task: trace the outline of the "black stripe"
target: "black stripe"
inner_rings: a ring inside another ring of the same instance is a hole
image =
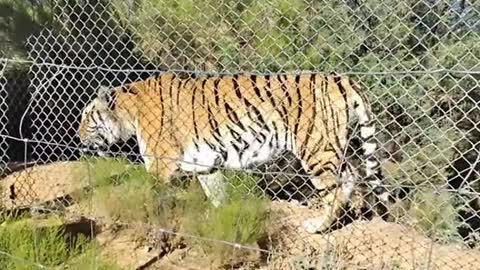
[[[264,143],[266,140],[266,135],[261,132],[257,132],[256,130],[249,126],[248,128],[249,128],[252,133],[254,133],[255,137],[256,140],[260,143]],[[262,138],[259,138],[260,137]]]
[[[245,98],[243,100],[247,108],[247,114],[251,120],[255,122],[257,124],[262,128],[266,127],[268,131],[268,127],[260,111],[252,104]],[[254,118],[251,114],[251,112],[252,110],[255,116]]]
[[[302,99],[300,87],[300,75],[297,74],[295,78],[296,89],[297,93],[298,101],[297,107],[298,105],[298,112],[296,121],[294,127],[294,135],[297,136],[299,124],[300,124],[300,119],[302,115]]]
[[[251,75],[250,78],[251,83],[255,93],[258,98],[263,102],[265,102],[265,101],[257,84],[257,76],[255,75]]]
[[[206,100],[205,93],[206,92],[204,86],[204,82],[206,81],[202,82],[202,86],[200,90],[201,90],[201,94],[202,100],[201,99],[202,104],[202,108],[205,108],[206,104]]]
[[[305,159],[307,162],[313,157],[320,152],[323,141],[323,139],[318,139],[315,144],[310,148],[308,154]]]
[[[233,109],[227,102],[224,102],[224,104],[227,114],[228,119],[233,123],[238,126],[243,130],[246,131],[245,127],[244,127],[235,111]]]
[[[206,109],[205,108],[209,105],[208,104],[206,100],[206,95],[205,97],[206,91],[205,86],[208,80],[208,78],[204,78],[201,85],[202,85],[201,89],[202,93],[202,108]]]
[[[237,92],[237,97],[242,100],[243,100],[243,102],[247,108],[247,115],[251,120],[255,122],[261,127],[267,127],[268,130],[268,128],[259,110],[246,98],[241,95],[238,84],[234,82],[234,86],[236,94]],[[252,116],[251,112],[252,110],[255,115],[255,117]],[[250,75],[256,78],[253,80],[257,80],[255,75]],[[256,86],[257,91],[259,92],[259,90]]]
[[[374,124],[374,120],[369,118],[369,120],[368,121],[363,123],[363,124],[360,125],[363,127],[368,127],[373,125]]]
[[[285,82],[286,81],[288,80],[287,75],[283,75],[283,76],[285,80],[282,80],[282,75],[278,75],[277,78],[281,84],[281,88],[284,93],[285,96],[288,102],[289,106],[293,105],[292,104],[292,97],[291,97],[287,87],[285,84]]]
[[[277,110],[281,116],[283,120],[285,129],[284,138],[285,136],[285,144],[287,144],[288,140],[288,132],[287,132],[289,127],[288,112],[285,106],[284,105],[283,101],[280,101],[280,105],[281,111],[279,110]],[[283,90],[286,97],[290,104],[291,104],[291,98],[289,95],[285,85],[283,82],[281,78],[281,75],[278,75],[277,78],[281,84],[281,89]]]
[[[370,167],[371,170],[375,170],[376,171],[380,166],[379,162],[375,160],[377,159],[373,158],[373,160],[374,161],[378,164],[374,165],[376,166]],[[370,160],[373,161],[371,159],[368,160]]]
[[[269,132],[269,128],[267,124],[260,111],[255,106],[251,106],[251,107],[256,115],[258,122],[262,123],[261,124],[261,127],[267,129]]]
[[[318,162],[310,166],[310,171],[312,171],[312,175],[316,177],[317,177],[325,173],[326,172],[330,172],[334,174],[336,174],[337,170],[337,168],[336,164],[335,164],[330,161],[324,163],[319,169],[315,170],[315,167],[319,165],[322,162]]]
[[[235,141],[243,144],[243,148],[242,146],[241,148],[242,153],[246,148],[248,148],[250,144],[244,140],[238,132],[232,128],[227,126],[228,127],[230,132],[234,138]]]
[[[115,110],[116,106],[116,96],[117,96],[115,91],[110,91],[109,94],[108,105],[107,105],[110,110]],[[124,88],[126,87],[122,87],[122,89]]]
[[[266,84],[264,88],[266,94],[269,99],[271,104],[275,111],[279,112],[281,114],[278,110],[275,100],[275,99],[271,91],[271,79],[270,75],[265,75]],[[278,148],[278,144],[279,138],[278,139],[279,134],[278,129],[275,123],[275,121],[270,122],[272,123],[274,131],[273,131],[275,142],[275,147]],[[271,140],[268,146],[273,147],[273,143]]]
[[[364,143],[368,141],[374,137],[374,135],[372,134],[370,135],[369,135],[366,137],[362,137],[362,138],[364,141]]]
[[[176,104],[178,107],[179,103],[180,97],[180,92],[183,85],[182,84],[182,80],[178,80],[176,96]]]
[[[161,113],[160,120],[161,124],[160,125],[159,136],[163,133],[164,121],[165,111],[163,95],[162,90],[162,82],[161,77],[158,81],[159,85],[159,93],[160,101]]]
[[[206,139],[204,139],[205,144],[207,144],[209,148],[215,151],[218,151],[217,146],[212,143]]]
[[[350,108],[348,101],[347,92],[343,85],[341,81],[342,78],[339,76],[335,76],[334,79],[334,81],[337,85],[338,86],[341,93],[343,97],[344,101],[346,105],[347,122],[349,122],[350,118],[349,112]]]
[[[233,74],[232,81],[234,88],[235,93],[237,97],[241,99],[243,98],[242,96],[238,82],[238,76],[236,73],[234,76]]]
[[[194,144],[197,149],[199,148],[197,143],[196,140],[197,139],[199,138],[198,128],[196,123],[197,123],[196,117],[195,114],[196,110],[195,101],[195,97],[197,88],[195,84],[193,84],[192,101],[192,116],[193,120],[194,134],[196,139],[193,140]]]
[[[265,77],[266,81],[266,87],[265,85],[264,89],[271,103],[275,110],[276,108],[276,104],[275,100],[271,91],[271,88],[270,75],[266,75]]]
[[[272,124],[274,131],[273,135],[274,133],[275,144],[275,148],[278,149],[279,147],[278,143],[279,141],[279,134],[278,129],[276,125],[275,121],[272,121]],[[272,147],[272,143],[270,143],[270,147]]]
[[[176,77],[177,76],[173,75],[170,82],[169,93],[170,98],[172,99],[173,97],[172,90],[173,92],[173,84],[176,78]]]
[[[97,134],[103,142],[106,142],[107,140],[106,136],[104,135],[106,134],[104,134],[100,132],[100,133]]]
[[[207,103],[207,112],[208,120],[209,124],[214,136],[222,137],[221,136],[221,135],[218,122],[215,118],[214,114],[213,113]]]
[[[221,80],[222,79],[218,78],[214,81],[214,87],[213,89],[215,98],[215,102],[218,107],[219,104],[219,91],[218,86]]]
[[[351,78],[348,78],[348,80],[350,85],[353,89],[358,95],[361,99],[364,104],[367,103],[367,100],[364,94],[361,90]]]
[[[213,131],[212,132],[213,137],[222,150],[223,151],[227,148],[223,142],[222,137],[220,130],[218,126],[218,122],[214,119],[215,117],[212,113],[212,115],[213,116],[209,116],[209,122],[210,127]],[[212,117],[212,119],[210,119],[210,117]],[[210,112],[211,114],[211,111]]]
[[[128,94],[135,95],[138,93],[136,92],[132,89],[132,84],[127,84],[129,85],[124,85],[121,87],[121,91],[124,93]]]
[[[324,96],[326,100],[326,102],[324,102],[324,106],[326,106],[325,110],[329,110],[331,115],[329,118],[325,118],[324,121],[325,128],[329,128],[330,119],[331,117],[334,123],[332,127],[334,129],[332,130],[328,130],[329,133],[333,133],[334,139],[335,137],[335,142],[341,150],[342,146],[339,139],[339,131],[340,125],[337,113],[338,109],[339,108],[335,108],[336,104],[333,104],[333,102],[331,98],[331,93],[327,91],[326,92]],[[326,89],[328,89],[328,85],[325,85]],[[347,124],[349,123],[345,123],[345,128]],[[325,83],[328,84],[328,81]]]
[[[305,159],[305,153],[308,146],[308,143],[314,128],[315,124],[317,111],[316,110],[317,101],[316,96],[316,88],[315,90],[316,84],[316,74],[311,74],[310,78],[309,89],[312,93],[313,103],[313,115],[310,121],[309,125],[307,129],[307,134],[301,150],[300,156],[303,160],[307,161],[309,159]],[[317,140],[321,140],[324,138],[317,138]]]
[[[239,132],[227,125],[227,127],[230,132],[235,140],[236,141],[241,141],[242,139],[242,137],[241,137]]]
[[[97,115],[99,119],[99,121],[103,123],[105,120],[103,116],[101,115],[103,114],[97,113],[95,114],[93,114],[93,116]],[[95,117],[91,117],[94,119],[95,121]],[[98,126],[98,123],[95,124]]]
[[[336,147],[335,149],[335,145],[331,142],[329,142],[324,149],[324,151],[328,152],[332,152],[335,153],[336,159],[339,160],[341,159],[341,155],[344,153],[340,154],[338,153]]]
[[[354,101],[353,108],[356,109],[359,107],[359,103],[356,101]]]
[[[232,142],[232,146],[237,153],[240,153],[241,151],[241,147]],[[240,157],[240,154],[239,155]]]

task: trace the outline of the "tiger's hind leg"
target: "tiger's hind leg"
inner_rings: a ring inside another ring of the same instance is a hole
[[[343,171],[337,176],[329,172],[327,177],[325,174],[320,176],[321,179],[315,179],[318,184],[318,181],[323,182],[322,189],[320,189],[321,197],[314,199],[316,201],[312,203],[315,208],[320,207],[320,215],[306,219],[303,223],[303,227],[307,232],[312,234],[326,231],[332,227],[340,217],[349,201],[354,190],[354,183],[355,179],[350,166],[346,165],[347,169]]]

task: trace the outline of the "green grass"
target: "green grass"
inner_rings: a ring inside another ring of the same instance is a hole
[[[69,243],[64,236],[62,230],[55,226],[38,228],[31,220],[16,218],[6,218],[0,226],[0,269],[7,269],[11,270],[24,269],[42,269],[42,266],[51,267],[58,266],[67,267],[70,269],[91,269],[91,267],[84,267],[95,262],[98,267],[94,269],[120,269],[119,267],[102,261],[96,254],[96,248],[94,243],[88,242],[85,238],[79,237],[75,243]]]
[[[84,160],[90,164],[91,181],[95,188],[91,194],[84,194],[83,200],[92,196],[94,207],[100,207],[102,212],[114,221],[130,224],[144,223],[168,229],[178,229],[182,231],[199,237],[236,243],[243,245],[253,245],[266,235],[269,215],[267,202],[256,187],[255,179],[246,174],[227,172],[223,175],[230,184],[227,190],[229,201],[220,207],[216,208],[207,200],[198,182],[193,181],[183,189],[173,185],[161,184],[153,177],[145,171],[144,166],[126,166],[124,161],[104,160]],[[217,242],[201,240],[194,238],[187,238],[186,241],[196,246],[200,246],[206,255],[225,260],[231,252],[225,245]]]
[[[186,231],[197,236],[214,240],[220,240],[242,245],[253,246],[268,234],[268,225],[269,219],[268,204],[263,198],[250,194],[244,194],[237,191],[228,195],[232,195],[227,203],[217,208],[212,207],[207,201],[200,201],[199,196],[195,197],[197,193],[193,193],[186,205],[183,224]],[[200,246],[205,253],[221,261],[230,261],[240,254],[232,252],[232,247],[220,242],[212,241],[207,241],[200,239],[191,238],[186,241]]]
[[[452,193],[444,192],[440,192],[430,189],[421,189],[414,196],[411,207],[408,213],[408,216],[416,230],[435,240],[446,243],[459,240],[459,236],[457,232],[458,222],[456,218],[457,213],[454,205]]]
[[[460,224],[457,214],[458,207],[455,201],[455,195],[446,191],[439,191],[432,187],[428,188],[418,188],[413,191],[399,203],[390,207],[391,216],[389,221],[405,225],[413,228],[420,233],[440,243],[448,243],[461,242],[461,238],[457,230]]]
[[[85,179],[90,182],[92,186],[106,186],[114,184],[115,177],[125,171],[129,168],[129,164],[127,160],[118,158],[102,158],[82,157],[81,160],[85,166],[84,165],[82,169],[78,171],[76,177],[79,179]]]

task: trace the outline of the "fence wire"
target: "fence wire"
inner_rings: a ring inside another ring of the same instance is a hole
[[[3,215],[0,230],[0,269],[44,269],[64,267],[88,269],[125,267],[129,269],[325,269],[475,269],[479,268],[480,193],[480,7],[477,2],[453,0],[336,1],[280,0],[257,1],[225,0],[138,0],[20,1],[0,0],[0,36],[5,37],[0,44],[0,207]],[[141,96],[141,101],[118,98],[109,105],[128,114],[135,110],[141,121],[125,122],[136,127],[135,134],[95,152],[80,143],[80,123],[82,112],[99,94],[102,86]],[[360,88],[371,110],[376,132],[368,141],[378,143],[372,159],[364,160],[360,123],[344,123],[345,104],[322,90],[322,79],[332,74],[349,76]],[[367,182],[365,165],[379,163],[381,186],[388,191],[389,201],[378,199],[377,182]],[[326,225],[335,216],[329,229],[315,234],[307,232],[305,221],[314,218]],[[258,158],[268,141],[282,150],[266,160]],[[311,95],[306,78],[317,73],[318,96]],[[151,85],[157,92],[135,93],[153,76],[160,76]],[[283,127],[290,119],[296,137],[289,147],[288,133]],[[222,190],[227,197],[220,207],[215,207],[215,192]],[[180,145],[196,134],[207,134],[205,141]],[[349,143],[332,157],[329,149],[344,142]],[[252,156],[234,162],[236,151]],[[336,167],[315,168],[331,159]],[[165,78],[176,73],[173,88]],[[172,154],[178,148],[184,155]]]

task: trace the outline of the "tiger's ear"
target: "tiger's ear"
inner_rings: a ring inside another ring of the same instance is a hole
[[[113,110],[115,106],[115,102],[114,93],[111,88],[102,85],[99,87],[98,94],[98,98],[109,108]]]
[[[102,85],[100,85],[98,92],[98,93],[97,97],[103,101],[109,102],[108,101],[110,97],[110,88],[106,86]]]
[[[138,91],[135,85],[124,85],[123,87],[122,85],[121,91],[126,94],[133,96],[138,94]]]

